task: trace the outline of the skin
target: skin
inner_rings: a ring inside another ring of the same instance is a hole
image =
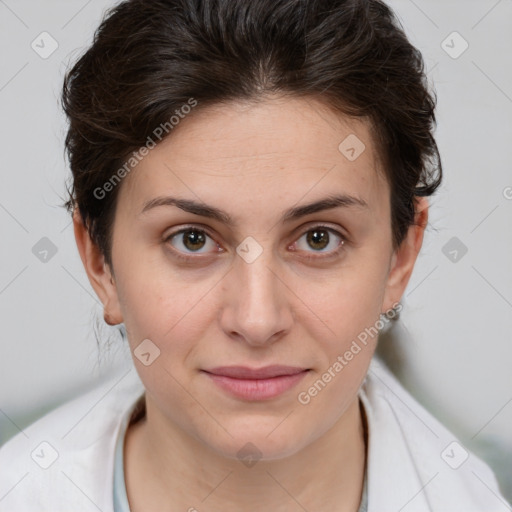
[[[416,224],[411,226],[403,243],[396,251],[392,245],[389,187],[383,175],[367,121],[346,118],[313,99],[268,97],[257,103],[230,103],[195,111],[179,123],[170,136],[153,149],[122,182],[114,221],[111,270],[81,223],[78,213],[74,216],[75,237],[85,270],[112,323],[124,322],[132,351],[146,338],[160,348],[160,356],[148,367],[134,357],[134,365],[146,389],[146,418],[128,429],[125,444],[125,476],[131,511],[162,511],[172,502],[173,510],[244,511],[283,511],[322,510],[357,511],[361,497],[365,460],[365,446],[357,394],[377,344],[374,337],[306,406],[298,403],[298,393],[309,389],[363,331],[401,299],[421,246],[428,217],[428,202],[423,198],[417,201]],[[296,387],[271,400],[247,401],[227,395],[199,370],[222,365],[242,365],[258,368],[272,364],[283,364],[311,369]],[[159,206],[140,214],[146,201],[168,195],[195,200],[223,210],[233,218],[234,226],[170,206]],[[332,208],[283,222],[282,212],[336,193],[357,196],[369,205]],[[355,161],[349,161],[337,148],[349,134],[355,134],[367,147]],[[254,238],[264,251],[250,264],[238,255],[235,249],[248,235]],[[183,233],[165,241],[170,234],[190,225],[209,231],[203,246],[189,243]],[[236,453],[249,441],[261,451],[261,459],[250,468],[242,464]],[[328,242],[308,242],[307,234],[319,224],[327,227]],[[340,254],[332,256],[342,240],[331,229],[347,237]],[[191,257],[188,263],[175,257],[176,253]]]

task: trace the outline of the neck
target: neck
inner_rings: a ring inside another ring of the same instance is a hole
[[[125,443],[125,477],[131,512],[162,510],[172,503],[175,510],[220,512],[266,510],[277,512],[295,510],[321,510],[334,509],[343,512],[357,512],[361,498],[365,470],[366,450],[364,422],[357,397],[334,426],[320,437],[288,457],[274,460],[259,460],[253,464],[243,464],[240,460],[225,457],[189,434],[160,414],[146,395],[146,417],[128,428]]]

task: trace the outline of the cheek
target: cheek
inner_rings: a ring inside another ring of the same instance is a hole
[[[368,327],[373,326],[380,316],[383,300],[387,275],[386,270],[386,262],[381,259],[371,257],[371,254],[366,255],[361,252],[360,257],[355,258],[327,278],[315,283],[314,279],[305,278],[296,280],[295,292],[308,307],[309,311],[305,313],[311,319],[306,323],[316,331],[312,334],[312,338],[323,344],[332,357],[333,351],[341,350]]]
[[[303,325],[309,326],[308,336],[314,339],[321,357],[321,365],[298,390],[297,401],[311,417],[324,417],[326,424],[332,424],[343,414],[350,405],[366,375],[368,368],[376,347],[383,292],[383,274],[380,270],[363,272],[362,266],[357,273],[346,272],[322,288],[322,293],[313,293],[309,287],[309,296],[304,289],[304,302],[309,305],[316,315],[307,312],[308,320],[303,320]]]
[[[171,356],[167,359],[173,363],[179,361],[183,362],[184,354],[191,350],[208,325],[214,321],[214,313],[211,301],[214,294],[210,293],[219,277],[211,274],[205,278],[191,281],[185,272],[174,269],[169,265],[147,265],[132,261],[127,265],[119,264],[119,277],[118,296],[132,351],[145,339],[151,339],[164,354]]]
[[[133,278],[125,280],[120,295],[128,339],[135,368],[146,389],[154,398],[156,402],[161,404],[172,403],[175,416],[174,420],[179,424],[192,410],[197,417],[203,418],[201,410],[197,410],[197,405],[184,390],[191,389],[191,381],[195,375],[191,371],[194,361],[194,354],[200,345],[199,341],[204,338],[204,328],[213,320],[207,316],[209,307],[208,296],[200,300],[207,293],[207,287],[200,285],[194,287],[186,286],[178,280],[158,279],[147,275],[145,282],[133,274]],[[166,410],[164,405],[161,410]],[[149,357],[143,355],[149,353]]]

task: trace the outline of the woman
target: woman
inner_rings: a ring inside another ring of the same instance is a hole
[[[430,511],[508,511],[491,470],[465,448],[412,398],[373,356],[379,331],[401,310],[400,300],[410,278],[428,220],[428,198],[441,185],[442,167],[433,135],[435,100],[427,88],[421,54],[409,43],[391,10],[379,0],[126,0],[110,11],[96,33],[93,44],[66,75],[62,101],[70,123],[66,143],[73,177],[68,208],[72,211],[76,240],[85,271],[104,308],[105,322],[125,328],[135,369],[48,414],[0,449],[0,510],[205,511],[249,511],[336,510],[345,512]]]

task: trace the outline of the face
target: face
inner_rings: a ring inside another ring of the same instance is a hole
[[[375,349],[376,335],[363,341],[365,329],[377,325],[381,314],[399,300],[410,275],[423,232],[411,231],[402,251],[393,251],[390,212],[390,191],[379,165],[368,124],[339,116],[314,100],[273,98],[254,105],[235,103],[203,109],[182,120],[171,135],[150,152],[121,183],[113,230],[112,253],[114,283],[89,264],[82,246],[81,254],[93,284],[112,319],[125,324],[132,353],[144,353],[144,365],[135,354],[134,363],[147,391],[147,401],[156,416],[177,426],[217,452],[232,458],[248,442],[254,443],[268,460],[291,455],[320,437],[340,419],[354,401]],[[245,389],[246,395],[236,395],[205,371],[224,366],[265,367],[269,365],[284,365],[307,370],[296,377],[279,380],[286,389],[265,394],[260,388]],[[358,157],[338,147],[347,136],[356,137],[366,147]]]

